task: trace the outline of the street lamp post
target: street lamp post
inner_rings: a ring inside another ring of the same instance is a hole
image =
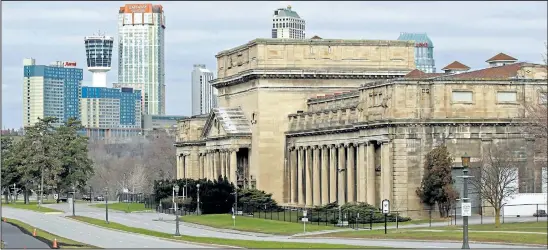
[[[463,240],[462,249],[470,249],[469,245],[468,232],[468,223],[469,216],[468,208],[471,213],[471,206],[469,202],[468,193],[468,178],[473,177],[468,175],[468,169],[470,161],[470,157],[465,153],[461,158],[462,162],[463,172],[463,194],[461,206],[463,208],[461,212],[463,217]],[[466,215],[464,212],[466,209]]]
[[[104,192],[105,190],[105,198],[104,196],[105,204],[105,217],[107,225],[109,223],[108,216],[108,187],[105,187]]]
[[[176,217],[176,227],[175,236],[180,236],[179,227],[179,218],[177,208],[177,204],[175,202],[175,197],[176,193],[178,196],[179,188],[179,187],[176,183],[173,187],[173,205]]]
[[[196,185],[197,189],[197,205],[196,214],[199,215],[201,214],[200,205],[200,184],[198,184]]]
[[[73,190],[72,195],[73,193],[72,197],[73,195],[72,200],[72,216],[75,216],[75,187],[73,184],[72,188]]]

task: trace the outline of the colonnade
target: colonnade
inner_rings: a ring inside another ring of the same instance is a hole
[[[339,144],[315,145],[293,147],[289,149],[290,153],[289,167],[290,177],[289,183],[290,195],[290,203],[300,206],[317,206],[335,202],[341,205],[350,202],[365,202],[372,205],[378,205],[379,201],[385,199],[391,199],[393,190],[393,170],[390,158],[390,142],[365,141]],[[380,190],[376,190],[376,171],[380,171]],[[380,161],[376,159],[375,143],[380,144]]]
[[[213,149],[211,150],[206,150],[199,153],[198,158],[198,165],[197,178],[204,178],[213,180],[218,178],[220,176],[227,177],[229,181],[236,183],[237,181],[237,177],[236,173],[237,169],[237,153],[238,149]]]

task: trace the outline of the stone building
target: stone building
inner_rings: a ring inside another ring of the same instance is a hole
[[[381,199],[390,199],[393,209],[403,210],[422,209],[415,191],[421,181],[424,155],[439,143],[445,143],[454,155],[456,163],[465,151],[477,162],[485,145],[494,140],[515,140],[529,148],[535,139],[523,136],[517,122],[524,116],[520,103],[538,101],[546,91],[546,68],[541,65],[518,63],[459,73],[425,73],[414,69],[414,43],[401,41],[335,40],[324,39],[306,40],[258,39],[239,47],[218,53],[218,76],[213,85],[219,90],[218,107],[207,115],[191,117],[180,121],[177,142],[177,178],[212,178],[222,175],[244,187],[257,188],[271,193],[279,203],[290,206],[312,206],[335,202],[365,202],[379,206]],[[534,169],[533,150],[524,150],[528,164]]]

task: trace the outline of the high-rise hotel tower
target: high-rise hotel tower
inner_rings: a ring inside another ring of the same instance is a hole
[[[211,109],[216,107],[217,102],[216,98],[217,94],[217,90],[208,82],[214,78],[213,72],[207,69],[205,65],[201,64],[195,64],[192,72],[191,81],[191,88],[192,96],[191,94],[192,104],[192,115],[197,115],[209,113]]]
[[[107,87],[107,72],[111,70],[112,53],[114,38],[111,36],[99,35],[89,36],[84,38],[86,52],[87,66],[89,71],[92,72],[92,87]]]
[[[298,39],[305,39],[305,20],[300,17],[297,13],[291,9],[291,5],[286,8],[280,8],[274,11],[272,22],[272,38]]]
[[[136,86],[142,86],[143,96],[144,114],[159,115],[165,114],[165,87],[164,42],[165,20],[163,8],[161,5],[144,4],[127,4],[119,9],[118,30],[119,34],[118,39],[119,66],[118,69],[118,83],[130,87],[135,84],[135,89],[140,89]]]

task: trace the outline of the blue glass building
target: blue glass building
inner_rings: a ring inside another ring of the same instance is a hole
[[[58,126],[62,124],[70,118],[79,118],[79,92],[83,78],[83,70],[76,67],[76,62],[55,62],[50,65],[36,65],[34,59],[24,59],[23,86],[23,122],[24,126],[33,126],[38,120],[38,118],[51,117],[57,118],[57,122],[53,125]]]
[[[84,127],[89,128],[137,128],[141,129],[141,91],[130,88],[125,88],[87,87],[82,87],[81,93],[80,106],[81,120]]]
[[[416,68],[426,73],[436,73],[435,63],[434,56],[434,46],[431,40],[426,33],[401,33],[397,40],[406,41],[415,41],[415,60]]]

